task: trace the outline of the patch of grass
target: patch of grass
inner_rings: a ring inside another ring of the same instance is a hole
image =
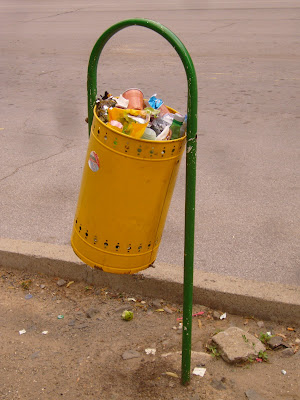
[[[29,288],[32,282],[31,280],[26,280],[21,282],[21,287],[25,290],[29,290]]]
[[[268,353],[267,355],[266,351],[261,351],[258,353],[258,357],[260,358],[265,362],[269,361],[268,360]]]
[[[246,336],[246,335],[243,334],[242,336],[245,343],[248,343],[249,341]]]
[[[216,346],[214,345],[208,345],[207,347],[208,349],[211,353],[213,357],[219,358],[221,355],[218,350]]]
[[[262,343],[267,345],[269,341],[273,336],[274,335],[270,335],[267,333],[263,333],[261,332],[259,336],[259,339]]]

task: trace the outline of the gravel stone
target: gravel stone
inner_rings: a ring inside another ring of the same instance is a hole
[[[122,355],[123,360],[134,359],[132,358],[137,358],[141,357],[141,353],[137,352],[139,351],[133,350],[126,350]]]
[[[158,309],[162,307],[161,305],[161,301],[159,300],[155,300],[152,302],[153,306],[154,307]]]
[[[289,348],[287,348],[285,349],[280,352],[280,356],[283,357],[290,357],[294,355],[294,353],[293,349]]]
[[[214,311],[212,315],[214,319],[218,320],[219,319],[220,319],[221,314],[219,313],[220,312]]]
[[[91,307],[91,308],[87,310],[86,314],[87,318],[91,318],[100,312],[99,311],[99,310],[95,308]]]
[[[274,349],[282,345],[283,339],[283,338],[279,336],[275,336],[269,339],[271,340],[268,341],[268,345],[273,349]]]
[[[246,391],[245,394],[248,400],[265,400],[265,398],[264,398],[252,389],[250,389]]]
[[[223,382],[215,379],[213,379],[210,384],[211,384],[211,386],[217,390],[226,390],[226,387]]]

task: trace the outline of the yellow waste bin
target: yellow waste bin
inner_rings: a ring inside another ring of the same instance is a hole
[[[185,142],[185,137],[176,140],[160,141],[151,141],[134,138],[119,132],[101,121],[97,116],[95,107],[89,143],[84,168],[81,186],[71,240],[72,247],[77,256],[91,267],[97,267],[107,272],[122,274],[133,274],[148,267],[155,261],[174,187]],[[174,109],[169,108],[170,112],[177,113]]]

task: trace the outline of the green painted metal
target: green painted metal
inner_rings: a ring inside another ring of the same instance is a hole
[[[193,281],[194,247],[195,207],[196,173],[196,159],[197,119],[197,104],[198,100],[197,81],[195,69],[191,58],[186,48],[177,36],[166,27],[157,22],[146,19],[127,19],[113,25],[103,33],[97,41],[91,53],[89,63],[87,80],[88,102],[88,128],[90,134],[93,117],[93,110],[97,96],[97,68],[100,55],[107,41],[117,32],[127,27],[136,25],[148,28],[156,32],[165,38],[174,48],[178,54],[185,68],[188,83],[187,124],[186,168],[186,187],[185,210],[185,235],[184,258],[184,283],[183,306],[183,325],[182,348],[182,373],[181,380],[183,385],[190,383],[191,355],[192,314],[193,296]]]

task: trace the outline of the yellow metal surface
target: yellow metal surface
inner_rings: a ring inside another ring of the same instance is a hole
[[[122,274],[130,274],[135,273],[146,268],[155,261],[178,172],[180,160],[184,149],[185,137],[171,141],[152,141],[137,139],[123,134],[108,126],[98,119],[94,110],[94,116],[82,180],[71,240],[72,247],[79,258],[92,267],[98,267],[107,272]],[[177,112],[170,108],[170,112]]]

